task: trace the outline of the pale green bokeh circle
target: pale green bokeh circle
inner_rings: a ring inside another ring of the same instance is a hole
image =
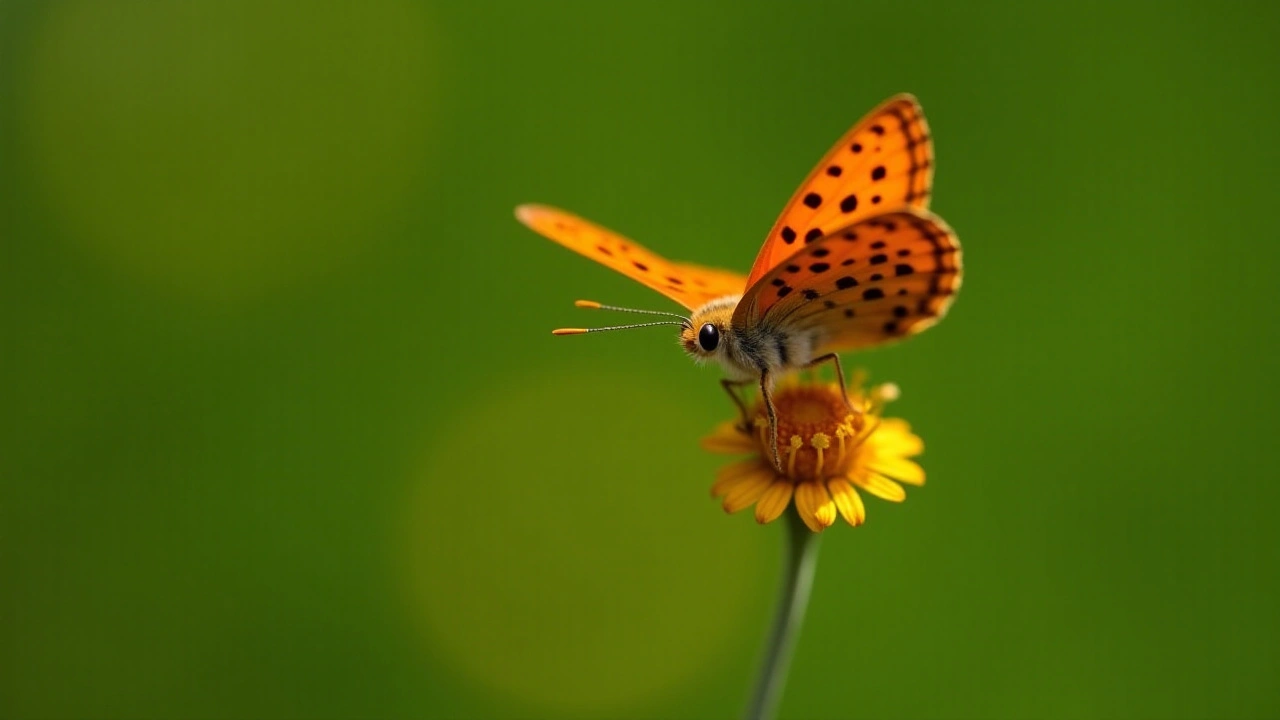
[[[20,128],[41,193],[66,232],[131,277],[140,276],[183,291],[219,299],[243,297],[330,269],[378,237],[380,224],[390,210],[405,203],[409,182],[422,170],[434,59],[430,28],[419,4],[396,0],[350,3],[314,2],[83,0],[50,4],[33,44],[20,95]]]
[[[713,479],[705,464],[696,471],[669,466],[672,458],[690,459],[702,428],[675,416],[656,434],[653,418],[669,417],[681,398],[609,373],[584,377],[562,374],[532,379],[520,388],[476,405],[451,421],[451,431],[434,439],[409,502],[407,567],[415,612],[423,614],[428,640],[447,661],[482,685],[493,687],[561,715],[620,716],[643,711],[644,702],[697,681],[732,648],[753,647],[761,631],[745,613],[760,610],[762,594],[772,596],[769,580],[777,536],[742,518],[726,518],[707,492]],[[654,436],[680,438],[681,447],[657,446]]]

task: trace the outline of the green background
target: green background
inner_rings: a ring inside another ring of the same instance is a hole
[[[612,320],[571,307],[576,297],[665,309],[669,302],[528,232],[510,214],[518,202],[555,203],[619,230],[669,256],[745,270],[786,198],[830,144],[862,114],[893,92],[915,92],[929,115],[938,154],[933,208],[957,228],[967,253],[965,287],[946,322],[905,344],[845,359],[905,391],[893,408],[926,439],[929,482],[900,506],[868,498],[868,524],[829,530],[782,714],[787,717],[1273,717],[1280,713],[1280,536],[1275,465],[1277,313],[1275,220],[1280,6],[1273,3],[648,2],[296,3],[71,0],[0,3],[0,716],[15,717],[733,717],[741,711],[772,604],[783,529],[724,514],[706,494],[719,460],[698,450],[697,438],[732,413],[710,370],[692,367],[665,329],[587,338],[552,338],[549,328]]]

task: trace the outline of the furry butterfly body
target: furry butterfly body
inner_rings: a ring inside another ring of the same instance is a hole
[[[681,304],[690,314],[657,313],[680,319],[642,325],[679,324],[681,346],[696,360],[718,362],[726,371],[725,387],[746,415],[733,386],[759,383],[769,416],[773,419],[771,388],[778,375],[831,361],[844,384],[837,353],[880,345],[917,333],[936,323],[946,312],[961,283],[960,242],[944,221],[927,210],[931,192],[933,161],[932,143],[922,110],[913,96],[901,95],[888,100],[857,123],[831,149],[794,194],[767,237],[748,275],[668,260],[622,236],[569,213],[548,206],[522,205],[515,212],[523,223],[547,237],[640,282]],[[556,334],[575,334],[616,328],[559,330]],[[585,307],[616,309],[594,303],[578,303]],[[772,426],[777,463],[776,425]]]

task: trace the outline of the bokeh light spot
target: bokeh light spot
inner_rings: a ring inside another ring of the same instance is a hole
[[[301,4],[198,0],[174,3],[87,0],[51,4],[33,48],[20,99],[20,127],[43,195],[67,234],[107,259],[115,270],[215,301],[247,297],[330,269],[376,239],[381,220],[405,200],[412,178],[422,170],[434,56],[428,22],[419,5],[397,0],[353,4],[324,2]]]
[[[682,398],[616,375],[540,377],[450,420],[451,431],[434,439],[409,503],[407,567],[414,613],[421,613],[431,646],[466,675],[559,715],[620,716],[643,711],[644,704],[704,676],[730,649],[742,647],[741,630],[770,591],[771,562],[777,538],[755,525],[726,519],[708,496],[710,464],[689,468],[701,427],[671,414]],[[747,647],[755,645],[757,628],[752,627]]]

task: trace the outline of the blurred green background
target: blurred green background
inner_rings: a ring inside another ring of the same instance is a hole
[[[809,619],[782,709],[784,717],[1274,717],[1280,713],[1280,532],[1277,522],[1275,236],[1280,5],[1268,3],[475,2],[262,3],[69,0],[0,3],[0,715],[8,717],[733,717],[741,711],[773,600],[782,528],[724,514],[706,494],[719,460],[697,449],[697,438],[732,412],[709,370],[693,368],[663,330],[574,339],[551,338],[549,328],[601,321],[570,306],[576,297],[665,309],[663,299],[532,234],[511,217],[517,202],[555,203],[615,228],[669,256],[746,270],[783,202],[830,144],[862,114],[893,92],[916,92],[933,127],[938,159],[933,207],[958,229],[966,250],[966,285],[947,321],[907,344],[846,359],[905,390],[894,408],[926,439],[929,484],[899,506],[868,499],[869,524],[827,532]]]

